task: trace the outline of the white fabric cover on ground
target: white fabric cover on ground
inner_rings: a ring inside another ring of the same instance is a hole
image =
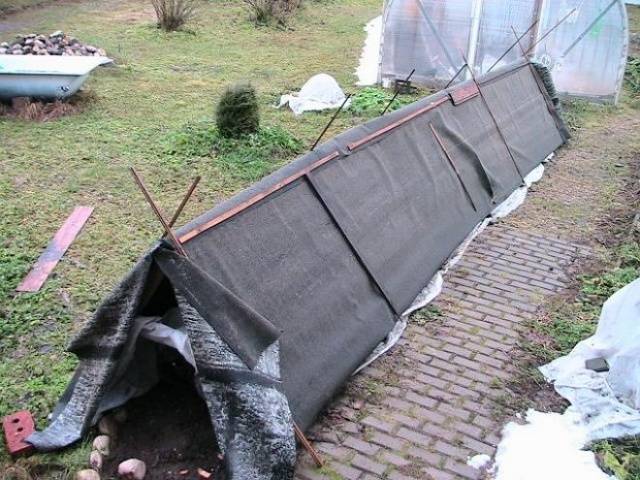
[[[545,413],[529,410],[526,415],[526,425],[510,422],[503,430],[503,438],[498,447],[496,454],[493,479],[499,480],[616,480],[600,470],[596,463],[594,452],[581,450],[587,442],[588,434],[576,412],[554,413]]]
[[[356,70],[356,74],[358,78],[356,85],[363,86],[375,85],[378,80],[378,76],[380,56],[380,48],[382,33],[382,16],[378,16],[367,23],[364,29],[367,35],[360,59],[358,68]]]
[[[338,108],[344,101],[346,97],[336,80],[331,76],[322,72],[310,78],[303,86],[298,94],[290,94],[282,95],[279,103],[278,108],[288,104],[295,115],[299,115],[306,111],[318,111]],[[345,107],[349,105],[348,101]]]
[[[604,304],[596,332],[593,336],[577,344],[570,354],[540,368],[545,377],[554,384],[555,390],[573,404],[570,408],[581,415],[588,431],[588,440],[594,440],[640,434],[640,278],[613,294]],[[606,358],[610,368],[609,372],[598,373],[585,368],[585,360],[600,357]]]
[[[557,392],[572,403],[563,414],[527,411],[525,426],[512,421],[503,429],[503,437],[498,447],[492,471],[496,480],[564,480],[570,478],[585,480],[601,480],[616,479],[602,472],[596,464],[593,452],[582,450],[592,441],[608,438],[617,438],[640,434],[640,278],[616,292],[604,303],[595,335],[576,345],[569,355],[560,358],[540,368],[546,379],[553,382]],[[606,358],[610,368],[608,372],[595,372],[586,368],[585,361],[599,357]]]

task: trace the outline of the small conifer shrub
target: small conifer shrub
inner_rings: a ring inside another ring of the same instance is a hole
[[[232,138],[238,138],[251,133],[256,133],[259,128],[259,110],[255,88],[248,84],[239,84],[234,86],[227,88],[219,102],[216,114],[216,125],[219,132],[223,137]]]

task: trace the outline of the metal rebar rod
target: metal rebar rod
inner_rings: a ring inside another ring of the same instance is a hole
[[[471,67],[467,65],[472,79],[478,91],[480,97],[492,120],[501,139],[504,144],[511,159],[522,181],[524,182],[524,177],[520,169],[510,148],[493,112]],[[466,64],[468,64],[466,57],[462,54]]]
[[[539,18],[536,19],[519,38],[516,34],[516,40],[491,66],[485,73],[489,73],[516,45],[520,45],[520,40],[530,32],[539,22]],[[523,54],[526,59],[526,55],[523,51]]]
[[[565,21],[570,16],[576,11],[577,11],[577,7],[575,7],[571,10],[563,17],[552,27],[541,37],[532,44],[526,52],[526,55],[529,55],[536,46],[541,42]]]
[[[353,94],[347,94],[343,102],[340,106],[336,111],[324,128],[310,149],[310,151],[313,151],[331,125],[352,95]]]
[[[613,7],[619,0],[613,0],[589,25],[574,41],[570,46],[566,48],[564,52],[562,53],[562,57],[565,57],[588,33],[597,23]]]
[[[317,467],[319,468],[323,467],[324,463],[322,459],[310,443],[302,431],[294,421],[293,425],[295,434],[298,439],[307,452],[309,453]]]
[[[167,222],[158,206],[156,205],[148,191],[142,179],[133,167],[130,167],[130,171],[135,181],[142,192],[147,202],[148,202],[156,216],[164,228],[166,233],[169,237],[177,250],[183,256],[188,258],[188,256],[182,245],[175,235],[171,228]]]
[[[465,64],[464,64],[460,67],[456,73],[445,86],[444,89],[447,89],[455,80],[460,74],[467,66],[466,62]]]
[[[385,114],[391,105],[396,99],[399,94],[399,90],[397,88],[396,91],[389,102],[387,104],[381,114],[381,116]],[[404,82],[408,82],[412,76],[415,72],[415,67],[405,79]]]
[[[478,211],[474,201],[465,185],[461,175],[456,166],[451,156],[443,142],[432,123],[429,123],[429,126],[438,144],[442,150],[450,165],[454,171],[459,181],[459,182],[465,193],[474,210],[474,211]]]
[[[433,23],[428,14],[421,0],[417,0],[417,4],[421,13],[427,22],[433,33],[449,62],[453,68],[457,68],[456,63],[453,59],[438,31],[436,27]]]

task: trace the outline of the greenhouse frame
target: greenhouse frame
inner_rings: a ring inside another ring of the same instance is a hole
[[[622,86],[628,46],[628,22],[624,0],[515,0],[508,2],[496,0],[387,0],[384,6],[378,81],[388,88],[397,80],[404,79],[415,69],[411,81],[415,84],[436,89],[470,78],[471,74],[464,64],[472,65],[475,74],[484,74],[525,56],[548,67],[559,95],[577,97],[599,102],[616,103]]]

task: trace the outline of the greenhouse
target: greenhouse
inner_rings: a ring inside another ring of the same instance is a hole
[[[549,67],[558,92],[565,96],[574,96],[602,102],[616,102],[621,88],[627,53],[628,26],[624,0],[520,0],[507,3],[496,0],[388,0],[384,9],[379,81],[388,87],[398,79],[405,79],[414,68],[412,83],[438,89],[471,76],[464,64],[472,65],[476,74],[482,74],[514,61],[524,55]]]

